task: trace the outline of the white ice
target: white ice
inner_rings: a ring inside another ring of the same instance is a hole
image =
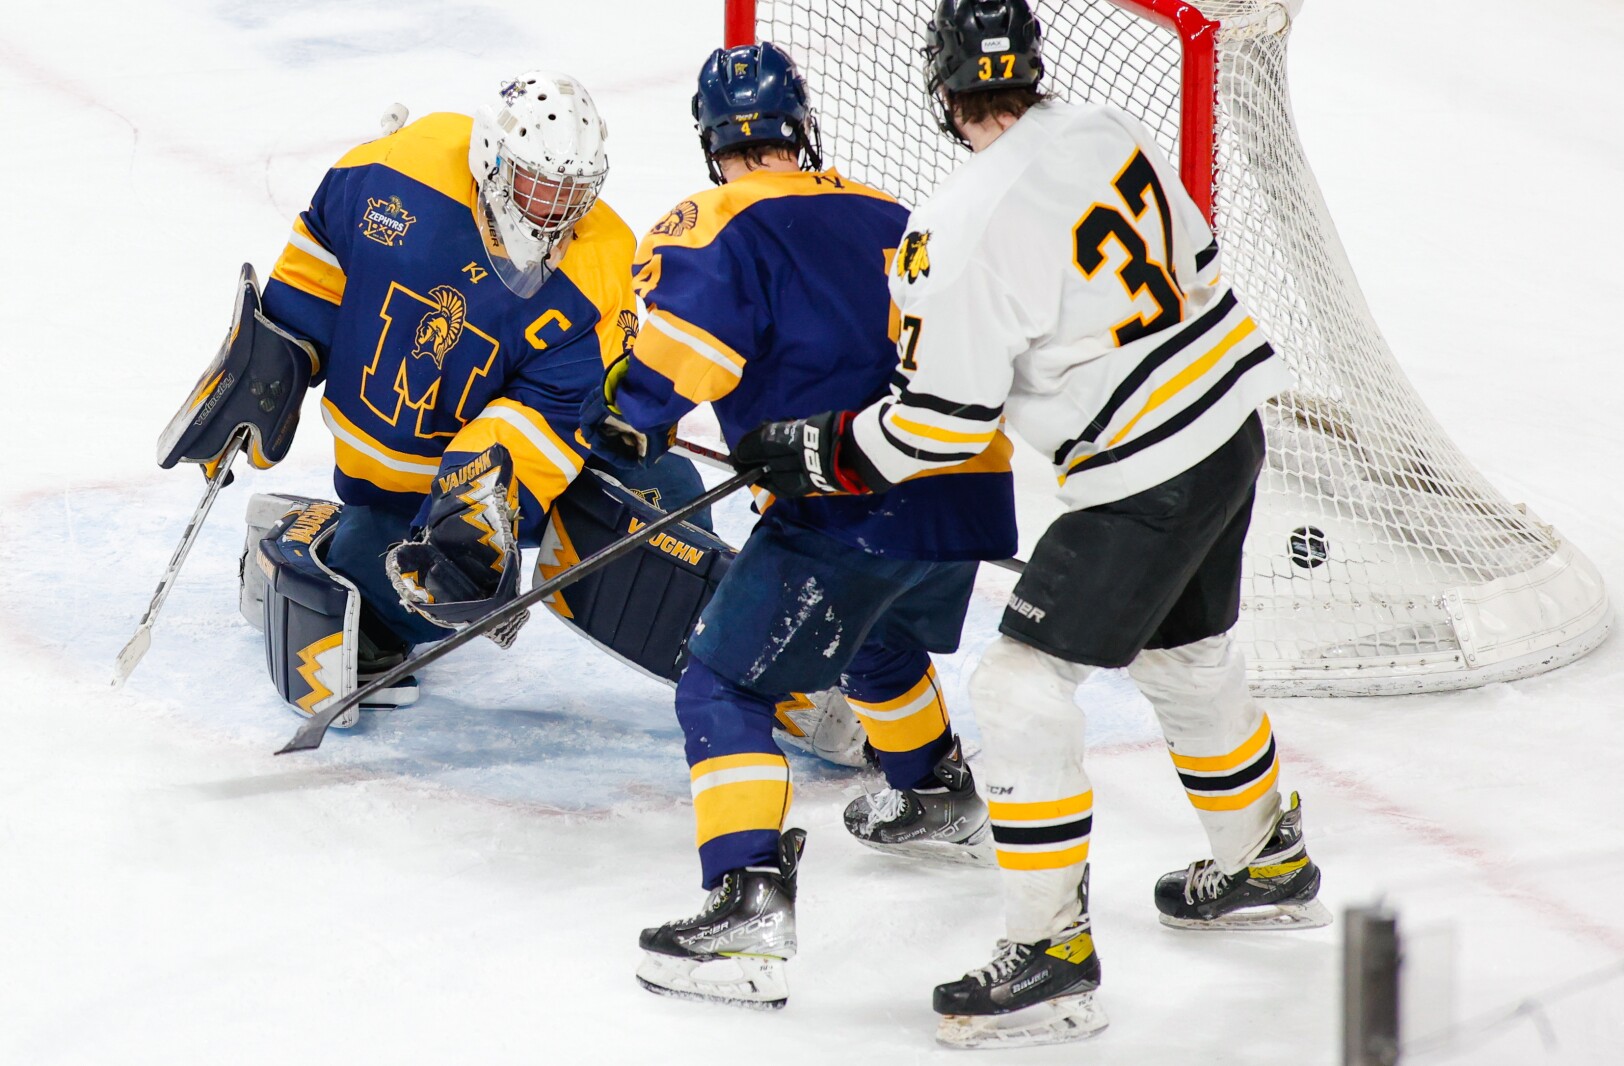
[[[667,689],[634,676],[544,617],[506,655],[483,643],[425,672],[425,700],[299,756],[270,756],[298,724],[269,691],[257,638],[236,615],[234,569],[250,491],[326,492],[327,434],[311,417],[286,464],[227,488],[130,684],[112,693],[107,678],[202,487],[195,471],[157,471],[153,441],[220,339],[239,262],[267,270],[324,169],[398,99],[415,112],[468,109],[505,75],[536,64],[570,69],[589,84],[612,127],[609,199],[639,232],[705,180],[687,110],[693,72],[721,34],[721,0],[560,2],[63,0],[10,6],[0,25],[0,349],[4,362],[0,632],[5,732],[0,744],[0,1064],[909,1062],[952,1060],[931,1043],[930,987],[988,959],[1001,926],[994,874],[896,865],[844,838],[838,811],[867,782],[798,758],[794,822],[810,830],[790,1007],[770,1017],[654,999],[633,983],[637,930],[699,905],[686,771]],[[1431,409],[1488,477],[1574,540],[1624,596],[1624,448],[1617,290],[1624,176],[1624,7],[1601,0],[1532,5],[1501,0],[1308,0],[1294,36],[1291,74],[1301,135],[1378,321]],[[1288,787],[1303,791],[1310,841],[1332,909],[1384,897],[1416,933],[1451,922],[1458,946],[1457,1016],[1485,1020],[1623,958],[1624,642],[1615,638],[1575,666],[1531,680],[1445,696],[1272,702]],[[1158,927],[1149,896],[1154,878],[1203,854],[1204,844],[1142,702],[1111,680],[1087,691],[1097,803],[1093,906],[1111,1029],[1084,1046],[1009,1054],[1011,1063],[1337,1063],[1340,929],[1276,935],[1185,935]],[[1624,982],[1615,978],[1416,1062],[1597,1064],[1624,1061]],[[963,651],[942,664],[963,732],[974,742],[963,682],[994,625],[1007,577],[992,570],[977,593]],[[1052,505],[1036,493],[1025,500],[1028,543]],[[735,505],[723,525],[737,537],[747,520]]]

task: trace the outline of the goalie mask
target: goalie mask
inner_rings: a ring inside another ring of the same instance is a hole
[[[539,290],[554,266],[549,257],[593,206],[609,170],[605,148],[607,128],[585,88],[567,75],[531,70],[504,84],[499,103],[483,105],[474,114],[468,160],[476,186],[475,217],[492,270],[514,295],[527,299]]]

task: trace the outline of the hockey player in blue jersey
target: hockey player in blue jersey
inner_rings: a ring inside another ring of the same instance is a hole
[[[640,982],[657,993],[772,1007],[785,1001],[782,961],[795,953],[793,897],[803,832],[782,829],[791,794],[788,763],[771,736],[776,705],[790,693],[841,685],[867,731],[891,788],[854,801],[845,814],[848,829],[863,842],[887,850],[967,861],[985,860],[987,816],[953,734],[929,653],[956,649],[978,559],[1006,558],[1016,548],[1008,441],[1000,435],[976,462],[901,486],[887,498],[832,494],[797,501],[757,496],[761,518],[695,627],[675,699],[690,768],[704,887],[711,892],[701,915],[643,931]],[[804,83],[782,49],[763,44],[714,52],[701,71],[693,108],[713,181],[718,185],[679,203],[645,238],[637,253],[637,286],[649,312],[631,355],[611,366],[603,392],[582,411],[583,434],[597,448],[631,458],[657,456],[669,427],[697,404],[709,401],[730,444],[761,421],[863,404],[885,393],[895,366],[899,324],[885,282],[908,212],[890,197],[824,168]],[[726,955],[723,973],[704,965]]]
[[[519,546],[537,544],[551,504],[580,473],[589,453],[575,436],[582,398],[601,387],[605,365],[628,349],[638,326],[630,271],[635,237],[598,194],[607,174],[606,127],[584,86],[565,74],[531,71],[510,81],[474,116],[434,113],[349,151],[324,177],[275,264],[261,302],[251,271],[246,271],[232,336],[165,437],[160,459],[218,460],[224,442],[200,443],[214,408],[243,408],[258,427],[247,454],[261,468],[285,455],[306,385],[322,387],[321,412],[335,442],[334,486],[342,506],[324,505],[281,521],[269,549],[253,554],[266,579],[267,648],[272,674],[285,698],[305,714],[400,661],[413,644],[436,640],[516,591]],[[675,458],[622,479],[671,505],[698,493],[699,479],[686,459]],[[390,695],[396,705],[416,697],[414,680]]]

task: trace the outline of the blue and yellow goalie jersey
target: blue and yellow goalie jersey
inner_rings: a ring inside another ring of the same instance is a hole
[[[348,153],[328,172],[294,229],[264,291],[264,308],[271,319],[313,341],[322,362],[317,381],[324,381],[323,416],[335,439],[335,489],[343,501],[416,512],[438,471],[461,465],[493,443],[501,442],[515,459],[522,540],[534,544],[547,506],[582,469],[585,450],[575,440],[578,410],[589,390],[600,387],[606,360],[620,356],[636,332],[638,316],[630,278],[634,236],[622,220],[601,200],[578,225],[558,269],[530,300],[516,298],[489,269],[473,217],[474,183],[467,163],[471,118],[435,113]]]
[[[636,287],[648,311],[628,373],[615,392],[622,415],[642,429],[670,425],[699,403],[710,402],[730,447],[762,421],[808,416],[828,410],[859,410],[887,393],[897,369],[900,322],[887,290],[887,275],[902,238],[908,211],[888,196],[829,171],[785,173],[758,170],[680,203],[647,234],[636,255]],[[973,462],[907,481],[882,496],[833,495],[767,502],[772,517],[817,529],[842,542],[887,557],[952,560],[1005,558],[1016,550],[1009,440],[1002,435]]]

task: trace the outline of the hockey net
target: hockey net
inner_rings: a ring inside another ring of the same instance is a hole
[[[1039,0],[1048,90],[1064,99],[1109,102],[1140,117],[1179,166],[1186,185],[1215,224],[1228,277],[1298,377],[1298,386],[1265,409],[1270,454],[1248,543],[1239,638],[1246,648],[1253,686],[1264,695],[1375,694],[1458,688],[1537,673],[1565,663],[1600,643],[1611,621],[1606,591],[1593,566],[1557,532],[1490,486],[1437,425],[1400,369],[1371,316],[1298,141],[1286,78],[1287,40],[1302,0]],[[729,0],[727,43],[769,39],[789,50],[804,69],[822,125],[826,159],[849,175],[917,205],[962,156],[938,131],[917,52],[930,0]]]

